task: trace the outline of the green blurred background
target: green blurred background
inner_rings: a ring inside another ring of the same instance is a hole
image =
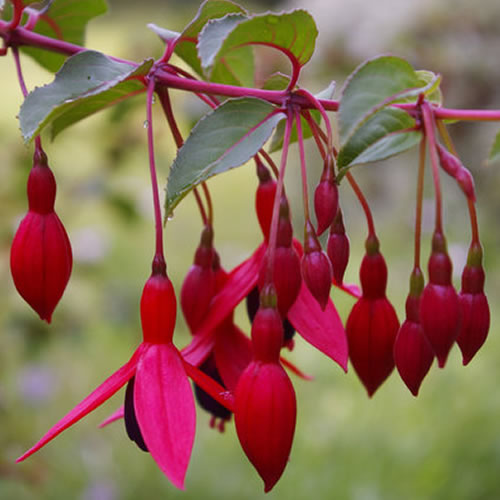
[[[31,162],[31,149],[22,144],[16,117],[21,100],[11,57],[0,58],[0,204],[3,213],[0,222],[0,499],[33,499],[130,500],[138,498],[249,499],[264,497],[261,481],[241,451],[231,422],[223,436],[208,427],[209,417],[200,410],[195,446],[184,493],[175,490],[151,459],[128,440],[121,422],[99,431],[96,425],[122,403],[123,391],[20,466],[14,459],[32,445],[47,429],[127,359],[140,340],[138,304],[142,286],[149,273],[153,247],[153,223],[145,141],[143,96],[78,124],[50,143],[48,137],[43,142],[59,186],[56,208],[72,239],[75,260],[72,278],[50,326],[40,322],[15,291],[9,272],[9,249],[15,227],[26,210],[25,185]],[[500,297],[499,167],[484,163],[498,124],[456,124],[449,127],[460,154],[475,176],[492,323],[489,340],[466,369],[455,346],[444,371],[434,365],[415,400],[395,372],[370,401],[352,369],[346,374],[299,338],[289,358],[315,377],[314,383],[293,378],[298,398],[298,419],[294,447],[283,477],[267,498],[299,499],[312,498],[365,500],[422,499],[500,499],[500,354],[498,301]],[[363,59],[388,51],[408,59],[416,68],[442,72],[446,106],[499,108],[500,5],[494,0],[473,1],[311,1],[306,3],[243,4],[250,9],[307,7],[317,19],[320,29],[317,54],[304,70],[301,84],[317,92],[335,78],[340,88],[344,79]],[[389,266],[389,294],[401,318],[412,259],[412,232],[417,158],[412,151],[383,164],[361,167],[355,172],[372,205],[383,251]],[[145,25],[150,22],[179,31],[194,14],[200,2],[111,2],[111,13],[90,24],[87,46],[110,54],[138,60],[161,53],[161,44]],[[256,181],[252,164],[209,181],[215,203],[216,244],[226,268],[233,267],[252,252],[261,239],[253,208]],[[169,273],[178,291],[190,264],[202,224],[191,196],[176,211],[166,233]],[[446,229],[451,253],[455,263],[457,287],[470,236],[466,204],[451,179],[443,178]],[[362,213],[347,186],[340,187],[352,252],[346,280],[356,281],[366,231]],[[160,111],[155,108],[155,131],[159,176],[163,185],[175,150]],[[191,96],[174,91],[174,106],[184,133],[206,109]],[[287,180],[297,231],[301,235],[297,153],[293,146]],[[51,81],[51,76],[23,57],[28,88]],[[433,211],[431,184],[427,184],[423,257],[427,258]],[[287,66],[269,50],[260,52],[259,76]],[[319,176],[321,164],[312,144],[307,144],[311,183]],[[354,301],[336,290],[331,293],[345,319]],[[175,339],[179,347],[190,340],[180,314]],[[237,322],[248,332],[248,321],[241,307],[237,312]]]

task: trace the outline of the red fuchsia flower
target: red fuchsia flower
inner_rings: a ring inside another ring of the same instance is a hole
[[[187,373],[221,402],[232,408],[231,400],[224,397],[224,389],[184,361],[172,341],[176,317],[176,300],[172,285],[166,274],[166,267],[163,258],[157,256],[154,261],[152,274],[144,286],[140,305],[143,340],[129,361],[111,376],[64,417],[43,436],[40,441],[16,460],[22,461],[37,451],[62,432],[99,406],[108,399],[129,381],[125,409],[125,417],[129,434],[138,445],[149,451],[160,468],[176,487],[183,488],[186,471],[189,463],[195,432],[195,412],[194,401]]]
[[[343,279],[349,258],[350,248],[349,240],[345,232],[343,221],[342,211],[339,206],[336,216],[331,225],[327,246],[327,253],[332,266],[333,275],[336,285],[343,285]]]
[[[366,247],[367,252],[362,261],[360,272],[360,278],[362,289],[362,296],[354,306],[347,320],[346,329],[349,346],[349,357],[370,398],[391,373],[394,367],[393,349],[395,338],[399,328],[399,322],[395,310],[386,297],[387,267],[384,259],[379,250],[379,244],[375,235],[367,238]]]
[[[292,383],[279,362],[283,338],[282,319],[276,308],[276,296],[274,290],[270,292],[267,286],[261,294],[261,305],[254,319],[252,330],[253,360],[240,377],[235,393],[235,421],[238,437],[245,453],[265,483],[265,492],[270,491],[281,476],[287,463],[292,444],[296,419],[296,399]]]
[[[455,341],[461,326],[462,312],[458,296],[452,285],[452,263],[447,253],[446,242],[443,234],[435,231],[432,242],[432,252],[428,263],[429,281],[422,294],[420,304],[420,317],[424,333],[431,345],[437,358],[439,367],[444,368],[450,349]]]
[[[269,238],[274,202],[277,186],[277,182],[272,177],[268,170],[258,158],[257,163],[257,172],[259,183],[256,193],[255,204],[257,218],[266,242],[268,242]]]
[[[331,264],[327,255],[322,249],[310,220],[306,221],[304,241],[304,253],[301,263],[302,276],[309,290],[317,301],[323,311],[328,303],[333,277]]]
[[[299,256],[293,244],[293,231],[287,197],[283,195],[280,201],[276,246],[274,253],[274,259],[272,265],[272,280],[277,293],[278,309],[282,317],[285,318],[290,308],[294,303],[300,290],[302,280],[301,273],[301,265]],[[259,275],[259,288],[262,289],[263,285],[266,281],[269,270],[268,256],[266,255],[262,264]]]
[[[314,197],[314,206],[318,225],[317,234],[320,235],[331,225],[338,209],[338,188],[335,180],[334,163],[333,155],[329,154],[325,158],[323,172],[319,183],[315,190]]]
[[[216,275],[213,265],[214,256],[213,239],[213,231],[211,226],[207,225],[203,230],[201,237],[200,243],[195,253],[194,261],[185,278],[182,287],[180,297],[181,307],[187,323],[191,331],[195,331],[207,313],[210,303],[216,291]]]
[[[197,331],[191,328],[191,332],[194,336],[192,343],[185,348],[182,352],[186,359],[198,367],[203,372],[209,376],[227,390],[234,391],[239,377],[250,361],[252,356],[250,340],[244,334],[234,323],[234,314],[232,310],[225,319],[212,330],[212,337],[209,343],[198,344]],[[218,429],[224,432],[225,422],[230,420],[232,413],[227,407],[221,404],[195,383],[195,394],[201,407],[213,415],[210,424],[214,428],[219,418]],[[223,287],[227,279],[227,274],[220,265],[220,260],[216,251],[212,247],[212,260],[211,265],[215,279],[213,293],[211,298],[213,299],[217,291]],[[186,320],[190,326],[195,323],[189,319],[192,309],[183,309]],[[202,319],[207,315],[209,309],[207,308]],[[204,287],[201,281],[198,286]]]
[[[394,360],[399,373],[404,382],[413,395],[417,396],[422,382],[431,367],[434,357],[434,352],[423,332],[419,316],[420,297],[424,286],[423,277],[419,268],[416,268],[412,274],[410,292],[406,301],[406,318],[399,330],[394,345]]]
[[[53,312],[63,294],[72,270],[72,254],[70,242],[64,227],[54,210],[54,205],[56,193],[56,185],[54,177],[47,163],[47,158],[41,147],[37,146],[35,150],[33,166],[29,175],[27,190],[29,206],[29,210],[16,232],[11,249],[10,261],[11,271],[15,286],[20,294],[39,315],[41,319],[50,323]]]
[[[461,350],[463,358],[463,365],[467,365],[475,355],[487,338],[490,322],[490,313],[487,298],[484,292],[484,288],[485,274],[482,265],[482,251],[481,247],[478,243],[471,245],[469,252],[468,261],[463,271],[462,278],[462,287],[459,296],[460,302],[462,309],[462,324],[457,337],[457,342]]]

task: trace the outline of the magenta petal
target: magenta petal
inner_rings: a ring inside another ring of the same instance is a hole
[[[62,432],[99,406],[119,390],[134,374],[137,366],[138,360],[144,348],[144,344],[140,344],[129,361],[105,381],[48,431],[35,445],[16,460],[16,462],[21,462],[44,446]]]
[[[348,348],[346,334],[341,320],[335,307],[330,299],[327,304],[324,312],[303,282],[297,300],[289,311],[288,316],[289,320],[301,336],[312,345],[336,362],[347,372]]]
[[[203,333],[198,333],[194,335],[190,343],[182,349],[181,354],[184,359],[195,366],[199,366],[208,356],[213,350],[215,343],[215,334],[214,330],[208,330]]]
[[[123,405],[120,407],[114,412],[101,422],[98,427],[103,428],[112,423],[123,418],[124,416],[124,407]]]
[[[189,464],[195,434],[196,418],[193,394],[179,352],[170,342],[169,344],[148,344],[137,366],[134,390],[134,404],[137,420],[143,437],[149,451],[160,468],[176,487],[183,489],[186,471]]]
[[[212,301],[209,312],[199,328],[196,330],[195,335],[205,336],[210,335],[212,330],[226,318],[230,315],[235,308],[248,294],[256,284],[258,279],[259,269],[267,246],[263,242],[255,251],[252,256],[244,261],[230,272],[224,285],[220,291]]]
[[[360,298],[362,294],[359,286],[355,284],[350,284],[344,283],[340,285],[333,279],[332,283],[335,287],[341,290],[355,298],[358,299]]]
[[[216,340],[214,352],[216,365],[219,373],[225,386],[232,391],[235,389],[240,376],[252,359],[252,348],[250,339],[235,325],[231,323],[224,328],[220,327],[217,331],[216,336]]]

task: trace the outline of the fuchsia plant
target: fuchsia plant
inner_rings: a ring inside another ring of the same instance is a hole
[[[143,338],[130,360],[52,427],[39,442],[17,460],[22,461],[94,409],[127,384],[125,403],[108,421],[124,418],[128,436],[152,457],[175,486],[183,488],[195,435],[195,406],[188,376],[194,380],[196,399],[222,431],[234,412],[237,436],[244,451],[270,491],[283,473],[292,449],[297,405],[293,385],[286,371],[309,379],[281,354],[283,348],[293,349],[295,332],[346,370],[348,357],[370,397],[396,368],[415,397],[435,357],[442,368],[455,341],[462,351],[464,364],[468,364],[487,338],[490,315],[486,296],[472,176],[457,156],[442,120],[500,120],[500,111],[446,109],[441,105],[440,76],[416,70],[396,56],[379,56],[360,65],[345,82],[338,101],[332,99],[334,85],[315,96],[297,85],[302,69],[313,55],[317,30],[313,19],[305,10],[254,15],[229,0],[205,0],[193,20],[179,33],[149,24],[165,46],[163,57],[137,63],[111,57],[82,47],[85,22],[105,11],[105,1],[54,0],[39,11],[32,0],[0,1],[3,16],[0,27],[4,55],[13,53],[24,101],[18,117],[25,142],[35,141],[34,164],[28,179],[29,210],[16,232],[11,249],[11,270],[16,289],[42,319],[49,322],[71,274],[72,254],[67,234],[54,209],[56,184],[41,145],[41,132],[49,127],[53,137],[80,119],[138,94],[146,93],[147,137],[156,233],[151,275],[144,286],[140,306]],[[388,272],[369,205],[350,168],[397,154],[419,144],[420,148],[416,200],[414,260],[405,318],[402,327],[386,294]],[[154,153],[152,103],[156,92],[178,150],[168,175],[164,213],[167,217],[189,192],[195,196],[201,216],[201,240],[180,292],[180,306],[193,336],[190,343],[179,351],[173,340],[176,318],[176,291],[167,276],[163,247],[163,227]],[[224,269],[214,245],[216,229],[215,213],[207,180],[253,159],[257,175],[255,210],[264,238],[253,254],[229,272]],[[442,218],[440,167],[456,180],[466,199],[470,215],[472,239],[459,295],[454,289]],[[350,246],[337,186],[345,177],[366,214],[368,232],[360,274],[361,289],[343,282]],[[435,226],[426,285],[420,268],[422,203],[426,148],[429,152],[436,199]],[[303,191],[304,236],[302,244],[295,238],[284,182],[289,152],[297,141]],[[183,140],[171,103],[169,89],[192,92],[211,108]],[[274,75],[260,87],[253,86],[254,45],[266,45],[284,53],[291,65],[291,75]],[[20,53],[24,51],[56,75],[53,82],[27,93],[21,68]],[[305,138],[312,137],[323,160],[323,170],[314,190],[314,219],[310,214],[309,185],[311,181],[304,145]],[[329,295],[332,284],[358,298],[344,326]],[[234,323],[234,309],[245,299],[252,324],[251,339]],[[62,14],[71,4],[86,15]],[[339,138],[333,136],[331,119],[338,121]],[[281,150],[279,167],[269,154]],[[327,244],[318,238],[329,228]],[[189,69],[179,68],[179,58]],[[500,139],[492,154],[498,154]]]

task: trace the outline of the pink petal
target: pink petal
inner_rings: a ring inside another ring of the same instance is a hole
[[[280,356],[280,361],[283,366],[300,378],[304,380],[310,381],[314,380],[314,376],[308,375],[303,372],[294,364],[282,356]]]
[[[227,390],[203,372],[184,360],[184,367],[187,374],[193,381],[197,385],[213,398],[215,400],[230,411],[234,412],[234,398],[231,392]]]
[[[252,348],[250,339],[233,323],[231,318],[231,323],[227,325],[226,322],[217,329],[215,346],[214,350],[216,365],[225,386],[233,392],[240,376],[252,359]]]
[[[190,363],[198,367],[208,356],[213,349],[215,344],[215,330],[207,331],[203,333],[198,333],[194,335],[190,344],[183,348],[181,352],[183,358]]]
[[[350,284],[344,283],[340,285],[335,281],[335,278],[332,282],[334,286],[341,290],[357,299],[358,299],[362,296],[361,290],[359,286],[355,284]]]
[[[137,420],[143,437],[149,451],[160,468],[176,487],[183,489],[186,471],[189,464],[195,434],[196,418],[193,394],[179,352],[171,343],[166,344],[148,344],[141,357],[137,366],[134,391],[134,403]]]
[[[260,265],[266,249],[266,245],[262,243],[249,258],[244,261],[230,272],[224,285],[211,303],[210,310],[203,322],[195,333],[195,336],[210,336],[214,328],[223,321],[248,294],[257,282]]]
[[[124,416],[124,407],[123,405],[120,407],[99,424],[98,428],[103,428],[112,423],[123,418]]]
[[[297,300],[289,311],[288,316],[289,320],[301,336],[312,345],[336,362],[347,372],[348,348],[347,340],[344,327],[333,303],[330,298],[324,311],[321,308],[308,289],[303,282]]]
[[[144,344],[140,344],[129,361],[117,371],[107,379],[96,389],[48,431],[35,445],[16,460],[16,462],[21,462],[44,446],[62,432],[99,406],[119,390],[135,373],[138,361],[144,348]]]

